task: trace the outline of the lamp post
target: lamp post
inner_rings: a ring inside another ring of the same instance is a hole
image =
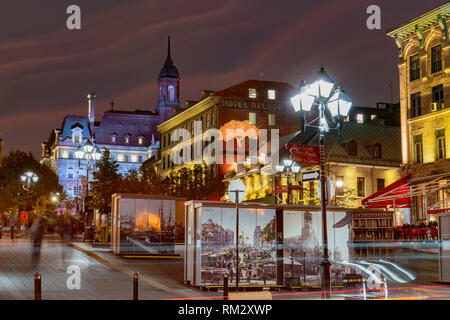
[[[39,179],[38,175],[31,171],[27,171],[20,177],[27,191],[27,198],[25,208],[26,211],[29,212],[30,202],[30,193],[32,185],[36,183]],[[13,228],[15,227],[11,225],[11,230],[12,234],[14,232]],[[20,226],[20,221],[19,224]]]
[[[292,103],[295,111],[306,112],[310,112],[312,105],[317,105],[319,113],[318,117],[308,122],[305,116],[303,117],[304,127],[312,127],[319,130],[320,166],[321,196],[321,209],[323,230],[322,234],[323,240],[323,251],[321,259],[321,263],[323,298],[329,299],[331,290],[330,283],[330,265],[328,253],[328,247],[327,226],[325,185],[326,181],[324,161],[325,161],[325,134],[331,131],[336,132],[340,135],[342,132],[342,122],[348,115],[352,102],[345,94],[340,86],[335,88],[334,82],[327,74],[322,65],[314,81],[310,84],[302,81],[299,94],[291,98]],[[330,128],[329,122],[337,124],[334,127]]]
[[[282,164],[276,166],[276,168],[277,172],[282,173],[283,173],[286,168],[287,180],[287,204],[292,204],[291,197],[290,173],[292,172],[296,174],[300,171],[300,167],[297,163],[292,160],[289,159],[283,160]]]
[[[94,146],[90,140],[88,139],[83,146],[78,147],[75,152],[75,156],[78,160],[79,168],[81,160],[86,160],[86,197],[83,193],[83,199],[82,203],[83,207],[83,211],[85,215],[85,225],[84,240],[86,240],[87,219],[87,215],[85,205],[85,198],[89,196],[89,172],[93,167],[93,162],[100,159],[101,153],[98,147]]]

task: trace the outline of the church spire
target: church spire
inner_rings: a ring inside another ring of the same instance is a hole
[[[171,53],[170,40],[170,36],[168,36],[168,46],[167,59],[165,59],[169,61],[173,60],[171,58]]]

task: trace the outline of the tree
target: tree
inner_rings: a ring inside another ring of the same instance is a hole
[[[165,181],[167,184],[169,194],[176,197],[197,200],[202,200],[214,198],[217,198],[225,192],[225,186],[219,177],[215,176],[211,167],[208,167],[203,161],[203,164],[195,164],[193,168],[191,169],[185,167],[176,171],[172,169],[167,177]]]
[[[30,209],[39,208],[38,214],[44,214],[49,208],[50,204],[48,200],[51,193],[58,192],[62,194],[63,187],[58,182],[58,177],[54,171],[49,167],[38,162],[31,153],[26,153],[19,150],[11,151],[3,160],[0,169],[0,211],[7,211],[13,209],[23,210],[27,209],[27,203]],[[29,190],[25,187],[20,177],[27,171],[33,171],[39,178],[37,182],[31,186]],[[39,205],[36,206],[39,201]]]
[[[153,195],[162,194],[168,194],[167,190],[167,186],[158,174],[156,168],[156,164],[147,160],[141,165],[140,171],[142,175],[142,179],[147,183],[146,192],[148,194],[155,194]]]
[[[120,191],[121,176],[118,172],[118,166],[117,161],[113,160],[108,149],[105,147],[101,159],[96,164],[96,171],[93,172],[93,181],[91,182],[92,198],[89,204],[91,207],[96,209],[103,214],[109,214],[111,210],[111,195]]]

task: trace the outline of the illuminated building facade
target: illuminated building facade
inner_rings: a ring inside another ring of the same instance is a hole
[[[329,205],[342,207],[353,208],[361,207],[361,201],[367,196],[394,182],[400,178],[399,170],[401,165],[401,151],[400,128],[383,125],[351,122],[345,122],[342,136],[328,134],[326,141],[326,163],[325,167],[326,175],[330,177],[335,189],[335,196]],[[271,203],[287,203],[287,182],[286,173],[281,174],[262,170],[252,170],[249,165],[239,171],[226,175],[229,180],[239,178],[246,184],[247,192],[247,200]],[[302,184],[301,172],[312,170],[319,170],[318,166],[301,163],[301,170],[298,174],[291,173],[290,182],[292,186],[301,187],[301,190],[292,190],[293,204],[314,205],[319,205],[318,188],[318,181],[307,182]],[[318,131],[307,127],[305,131],[295,132],[280,139],[280,161],[289,158],[290,154],[286,147],[287,143],[318,147]],[[276,192],[281,186],[285,186],[281,193]]]
[[[449,36],[450,2],[444,4],[400,25],[386,34],[396,41],[399,52],[398,60],[400,92],[401,130],[403,174],[410,174],[411,179],[426,181],[441,179],[438,183],[448,184],[448,177],[450,161],[450,149],[447,143],[450,138],[450,49]],[[417,194],[412,197],[411,204],[413,223],[428,220],[427,209],[429,204],[445,200],[446,194],[445,190],[434,191],[429,194]]]
[[[192,158],[194,158],[194,143],[200,143],[199,150],[203,150],[208,145],[203,141],[204,133],[211,128],[223,131],[227,129],[245,129],[249,128],[260,129],[267,129],[267,141],[270,141],[271,129],[278,129],[280,136],[300,130],[300,117],[292,108],[290,100],[296,89],[287,83],[255,80],[249,80],[225,89],[214,92],[205,90],[202,91],[201,102],[186,102],[186,109],[158,126],[158,130],[160,134],[161,150],[158,166],[158,170],[162,176],[166,176],[172,168],[178,170],[184,167],[193,167],[193,161],[181,164],[174,164],[172,157],[172,152],[180,149],[185,145],[190,145]],[[224,163],[212,166],[214,173],[222,178],[229,172],[245,166],[245,164]],[[175,129],[185,128],[191,134],[191,139],[183,142],[172,141]],[[196,135],[194,131],[194,121],[200,121],[202,134]],[[253,166],[256,168],[261,166],[261,158]],[[246,152],[249,152],[246,143]],[[200,158],[204,157],[202,152]]]
[[[169,37],[167,57],[158,76],[158,100],[155,111],[151,109],[130,111],[115,110],[113,101],[109,111],[104,112],[101,121],[95,121],[95,93],[88,94],[88,116],[76,115],[68,115],[64,117],[61,127],[51,131],[48,140],[42,144],[42,162],[50,166],[58,175],[59,181],[70,199],[81,197],[83,184],[86,174],[86,160],[79,161],[75,156],[75,150],[89,139],[101,150],[108,148],[112,157],[119,165],[118,173],[125,173],[133,169],[139,169],[144,161],[154,156],[159,148],[159,135],[156,129],[157,125],[171,117],[181,105],[179,101],[179,95],[180,77],[171,57],[170,42]],[[89,180],[93,179],[90,171]]]

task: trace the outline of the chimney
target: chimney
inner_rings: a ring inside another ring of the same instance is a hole
[[[96,97],[96,93],[95,92],[91,92],[87,95],[88,103],[88,110],[89,126],[91,130],[92,134],[93,133],[95,117],[95,109],[94,102]]]
[[[215,91],[211,90],[201,90],[201,100],[203,100],[211,96]]]

